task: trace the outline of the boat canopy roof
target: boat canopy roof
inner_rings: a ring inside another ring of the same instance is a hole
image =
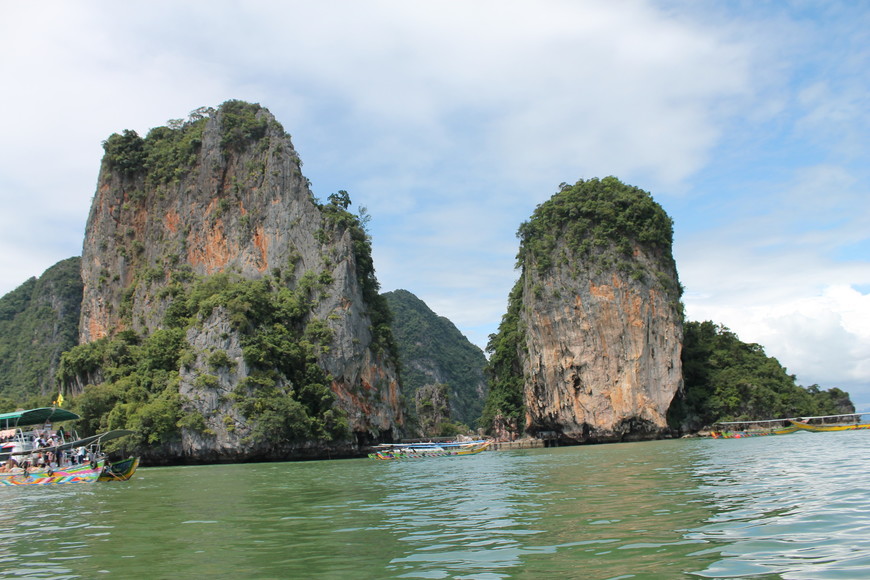
[[[47,422],[57,422],[81,419],[78,414],[56,407],[45,407],[40,408],[0,414],[0,428],[20,427],[24,426],[41,425]]]

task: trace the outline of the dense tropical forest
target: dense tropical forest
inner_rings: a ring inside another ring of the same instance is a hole
[[[19,406],[37,407],[49,403],[50,394],[57,391],[55,375],[62,353],[77,344],[79,316],[82,297],[82,283],[80,273],[80,258],[74,257],[60,262],[48,269],[38,278],[31,278],[0,299],[0,411],[12,410]]]
[[[836,387],[824,391],[817,385],[805,387],[797,385],[795,376],[789,374],[776,358],[767,356],[761,345],[743,342],[727,328],[709,321],[701,322],[688,322],[684,323],[684,337],[682,359],[685,385],[684,392],[672,403],[669,419],[673,426],[682,426],[689,429],[698,429],[719,421],[816,416],[852,413],[855,409],[847,393]]]
[[[481,414],[486,386],[483,370],[487,360],[482,350],[467,340],[451,321],[434,313],[423,301],[406,290],[396,290],[384,294],[392,316],[392,330],[398,348],[404,395],[407,399],[409,416],[412,420],[419,417],[416,400],[418,394],[425,385],[446,384],[449,407],[449,419],[431,427],[426,435],[448,435],[459,430],[466,430],[476,425]],[[431,404],[433,390],[427,390],[428,396],[422,405]]]

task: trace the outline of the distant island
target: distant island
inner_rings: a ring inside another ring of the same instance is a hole
[[[289,135],[266,108],[234,99],[153,129],[143,138],[130,129],[108,137],[80,256],[64,260],[0,298],[0,412],[49,405],[62,393],[64,404],[84,417],[76,427],[85,434],[108,429],[129,429],[137,433],[118,443],[143,457],[143,464],[201,463],[360,456],[370,445],[410,438],[470,434],[509,438],[545,435],[570,444],[672,437],[696,432],[717,421],[854,413],[848,394],[837,388],[804,387],[758,344],[746,344],[721,324],[684,320],[680,285],[672,252],[672,220],[647,192],[611,177],[564,184],[519,227],[518,280],[508,299],[508,308],[484,353],[407,289],[380,293],[364,211],[353,215],[348,191],[333,192],[323,202],[313,195]]]

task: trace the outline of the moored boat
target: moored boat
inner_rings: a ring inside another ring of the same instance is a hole
[[[832,432],[870,429],[870,423],[861,421],[861,417],[869,413],[854,413],[850,414],[797,418],[790,418],[754,421],[742,421],[722,422],[714,424],[709,435],[714,438],[742,438],[773,435],[780,435],[798,432]]]
[[[81,418],[78,414],[56,407],[46,407],[0,414],[0,485],[44,485],[78,483],[93,483],[99,480],[107,463],[107,456],[102,450],[102,444],[107,441],[132,434],[130,430],[115,430],[80,439],[74,432],[67,431],[62,427],[54,429],[55,423],[75,420]]]
[[[138,467],[139,463],[139,457],[129,457],[124,460],[112,463],[107,463],[99,477],[98,481],[102,482],[111,481],[125,481],[130,479]]]
[[[758,430],[715,430],[710,432],[711,438],[740,438],[788,434],[796,432],[798,428],[794,426],[789,426],[776,429]]]
[[[373,452],[368,455],[369,458],[381,460],[415,459],[422,458],[441,457],[474,455],[485,451],[490,445],[490,440],[475,440],[477,441],[459,442],[427,443],[383,444],[374,448]]]
[[[834,432],[870,429],[870,423],[835,424],[813,424],[806,422],[796,421],[792,423],[796,429],[811,432]]]
[[[85,463],[54,468],[50,467],[11,467],[7,472],[0,472],[0,486],[23,485],[42,485],[80,483],[95,483],[99,478],[104,468],[105,458]]]

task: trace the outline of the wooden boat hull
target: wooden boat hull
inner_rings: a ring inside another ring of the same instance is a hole
[[[796,421],[792,423],[797,429],[812,432],[833,432],[859,430],[870,429],[870,424],[859,424],[837,425],[815,425]]]
[[[16,469],[12,472],[0,472],[0,486],[27,485],[53,485],[77,483],[93,483],[97,482],[103,470],[104,461],[100,460],[93,464],[87,463],[52,470],[34,469],[25,471]]]
[[[797,432],[834,432],[870,429],[870,423],[862,423],[861,417],[870,415],[870,413],[848,413],[846,414],[809,417],[760,420],[753,420],[718,422],[714,424],[710,436],[714,438],[740,438],[770,435],[779,435]]]
[[[761,431],[712,431],[709,435],[713,438],[722,439],[741,438],[789,434],[798,431],[798,427],[792,425],[784,428]]]
[[[714,438],[742,438],[773,435],[778,435],[794,433],[799,431],[810,432],[837,432],[870,429],[870,424],[828,425],[817,425],[809,424],[797,421],[793,421],[791,425],[785,428],[767,431],[714,431],[709,434]]]
[[[101,482],[112,481],[126,481],[130,479],[138,467],[140,459],[139,457],[131,457],[124,460],[106,466],[97,480]]]

